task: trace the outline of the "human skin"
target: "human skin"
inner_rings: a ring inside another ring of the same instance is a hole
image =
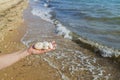
[[[56,44],[54,40],[52,43],[53,47],[53,49],[41,50],[39,50],[35,49],[33,45],[31,46],[27,49],[16,52],[13,53],[0,56],[0,70],[9,66],[15,63],[23,58],[25,58],[27,56],[34,54],[40,54],[45,53],[50,51],[55,50]]]

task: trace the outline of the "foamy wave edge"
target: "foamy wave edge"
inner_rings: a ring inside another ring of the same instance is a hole
[[[90,40],[86,38],[83,38],[82,36],[75,34],[77,33],[72,32],[69,30],[58,21],[56,21],[58,20],[54,21],[54,25],[56,26],[56,30],[58,34],[63,35],[64,38],[70,39],[78,44],[82,45],[82,47],[87,48],[87,49],[92,51],[96,53],[98,53],[103,57],[111,57],[109,58],[113,57],[111,58],[116,58],[120,57],[120,50],[109,47],[94,41]]]
[[[70,36],[70,30],[69,30],[63,25],[61,24],[63,23],[61,23],[55,19],[52,19],[53,15],[52,14],[50,14],[54,12],[49,8],[44,7],[42,8],[34,7],[31,12],[33,15],[38,16],[42,19],[51,23],[55,25],[56,26],[55,31],[58,35],[61,35],[65,38],[72,39],[72,36]]]
[[[83,47],[88,49],[96,53],[98,53],[102,56],[105,57],[109,57],[116,58],[120,57],[120,51],[117,49],[112,48],[99,43],[88,39],[82,37],[77,35],[74,33],[73,32],[74,35],[73,36],[74,38],[72,40],[77,43],[80,44],[82,44]]]
[[[83,48],[87,48],[87,49],[92,51],[96,53],[98,53],[103,57],[112,57],[116,58],[120,57],[120,50],[116,49],[106,46],[94,41],[90,40],[86,38],[81,37],[83,36],[77,35],[77,34],[72,32],[69,30],[58,21],[56,21],[58,20],[54,21],[54,24],[56,27],[55,31],[56,29],[57,33],[57,34],[61,35],[65,38],[70,39],[75,42],[79,44],[83,44],[81,45],[85,47]]]

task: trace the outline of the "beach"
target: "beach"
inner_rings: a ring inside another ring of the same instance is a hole
[[[66,38],[64,38],[64,35],[61,36],[55,33],[56,26],[52,23],[48,21],[44,20],[40,17],[32,14],[32,8],[35,4],[36,3],[31,3],[32,1],[28,3],[28,1],[24,0],[13,0],[17,2],[14,3],[9,0],[5,0],[1,2],[2,4],[7,2],[12,3],[10,4],[15,6],[11,8],[10,7],[12,6],[8,6],[9,9],[3,9],[4,15],[0,16],[1,21],[0,23],[4,25],[0,27],[1,31],[0,32],[0,38],[1,36],[0,43],[0,55],[6,54],[17,51],[23,49],[24,49],[30,45],[38,41],[56,41],[57,45],[57,47],[55,51],[49,52],[45,54],[37,55],[31,55],[23,59],[9,67],[6,68],[0,71],[0,76],[1,80],[52,80],[119,80],[120,76],[119,65],[120,64],[115,61],[108,58],[104,58],[98,54],[97,54],[89,49],[88,49],[81,44],[76,43],[70,39]]]
[[[14,52],[21,50],[26,48],[26,44],[25,46],[21,41],[21,39],[24,35],[26,31],[27,26],[25,22],[24,24],[23,14],[23,10],[28,6],[28,1],[26,0],[11,0],[13,1],[7,0],[3,0],[5,1],[1,1],[0,4],[2,4],[4,5],[1,5],[0,13],[0,24],[1,22],[0,31],[0,55],[8,54]],[[28,62],[29,58],[26,58],[11,66],[0,71],[0,79],[3,80],[37,80],[38,79],[42,80],[49,79],[49,76],[52,80],[56,80],[56,76],[59,77],[59,75],[56,75],[56,70],[54,70],[44,61],[40,59],[35,60],[38,61],[36,62],[41,61],[39,66],[36,68],[35,67],[37,66],[31,67],[29,66],[33,63],[29,61]],[[33,57],[32,61],[34,59]],[[37,76],[36,74],[37,71]],[[39,70],[38,68],[39,67]],[[42,70],[44,71],[41,71]],[[49,75],[46,75],[47,74]],[[40,77],[41,76],[43,77]]]
[[[22,17],[23,13],[22,15],[23,10],[27,7],[27,1],[23,0],[25,1],[19,0],[13,0],[13,2],[12,2],[9,0],[8,1],[6,0],[0,2],[1,7],[0,12],[0,36],[1,37],[0,40],[0,48],[1,54],[9,53],[14,51],[15,48],[15,51],[20,49],[20,48],[24,46],[24,45],[20,43],[20,39],[23,35],[25,33],[25,29],[21,30],[23,29],[17,26],[25,27],[24,28],[26,27],[21,25],[24,25]],[[18,38],[16,38],[13,36],[18,36]]]

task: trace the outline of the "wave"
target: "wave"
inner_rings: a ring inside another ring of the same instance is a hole
[[[74,33],[73,34],[73,41],[75,41],[77,43],[82,45],[82,47],[86,48],[96,53],[99,53],[101,56],[106,57],[112,57],[113,59],[113,57],[117,58],[120,57],[120,50],[115,49],[104,45],[102,44],[100,44],[94,41],[90,40],[86,38],[82,38],[84,37],[78,35]]]
[[[55,22],[54,20],[54,25],[56,26],[55,31],[58,35],[62,35],[63,37],[68,39],[72,39],[72,36],[70,35],[71,31],[66,28],[66,27],[56,20]]]
[[[55,32],[59,35],[63,36],[64,38],[71,39],[71,40],[76,42],[77,43],[81,45],[82,43],[82,47],[84,47],[95,52],[96,53],[100,53],[101,56],[106,57],[114,57],[116,58],[120,56],[120,51],[116,49],[108,47],[102,44],[100,44],[94,41],[90,40],[86,39],[88,38],[83,38],[82,36],[75,34],[77,33],[72,32],[68,29],[59,21],[54,18],[55,19],[51,18],[54,16],[51,14],[53,12],[52,8],[48,7],[47,7],[43,5],[44,6],[34,6],[31,12],[32,14],[38,16],[44,20],[48,21],[49,22],[50,22],[55,25],[56,29],[55,27]],[[94,20],[93,17],[92,19]]]
[[[63,25],[58,21],[56,19],[52,19],[53,16],[55,16],[51,14],[54,13],[52,9],[45,6],[41,6],[37,7],[39,6],[34,6],[31,12],[32,14],[38,16],[42,19],[49,22],[53,23],[56,27],[56,28],[55,32],[59,35],[61,35],[65,38],[72,39],[72,36],[70,36],[70,30],[69,30]],[[45,4],[47,4],[46,2]]]
[[[52,12],[52,10],[48,8],[46,8],[34,7],[31,12],[32,12],[32,14],[40,17],[44,20],[51,22],[53,21],[49,18],[51,18],[53,16],[48,13]]]

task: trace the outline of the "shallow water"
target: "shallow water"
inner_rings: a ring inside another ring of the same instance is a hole
[[[37,15],[45,19],[47,18],[45,17],[49,18],[51,17],[50,15],[51,13],[52,15],[52,19],[56,19],[62,23],[65,27],[73,32],[78,33],[76,34],[80,34],[79,35],[97,42],[107,46],[112,47],[118,49],[120,49],[120,14],[120,4],[119,0],[101,0],[103,1],[95,0],[60,0],[35,0],[36,2],[34,6],[35,11],[33,9],[34,15]],[[50,5],[49,9],[42,7],[46,4]],[[49,16],[44,17],[46,16],[43,17],[44,14],[48,15]],[[40,13],[38,12],[43,12],[44,10],[44,13]],[[46,2],[49,1],[51,2]],[[43,11],[38,11],[41,10]],[[50,12],[50,14],[48,13]],[[40,15],[41,14],[43,15]]]
[[[103,58],[93,53],[86,49],[81,48],[78,44],[75,43],[68,39],[64,39],[63,37],[56,34],[55,33],[55,26],[52,24],[46,21],[42,20],[41,19],[40,17],[32,15],[31,10],[31,8],[29,8],[25,11],[24,18],[24,19],[28,27],[26,34],[24,36],[21,41],[26,45],[28,46],[30,44],[34,43],[38,41],[51,41],[55,40],[57,44],[57,48],[55,51],[47,53],[41,56],[41,58],[49,64],[49,66],[53,67],[61,77],[62,80],[116,80],[120,78],[119,75],[120,75],[119,66],[118,64],[108,59]],[[30,4],[30,6],[33,6],[35,4]],[[35,62],[32,63],[35,64]],[[37,72],[35,73],[40,73],[38,72]],[[32,66],[34,66],[33,64]],[[45,75],[47,75],[46,73]]]
[[[61,21],[63,24],[67,26],[67,28],[76,33],[83,36],[108,46],[111,47],[115,48],[120,49],[120,16],[120,4],[118,0],[101,0],[103,1],[95,0],[91,0],[87,1],[81,0],[52,0],[51,3],[52,6],[56,8],[53,9],[55,10],[57,19]]]

